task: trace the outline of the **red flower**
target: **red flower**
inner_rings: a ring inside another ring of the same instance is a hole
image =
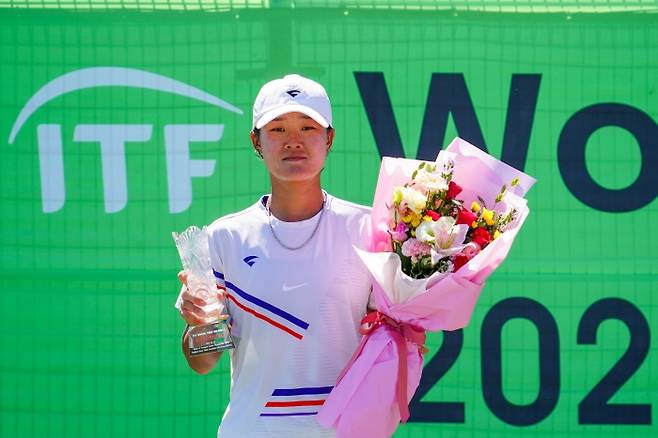
[[[477,219],[476,215],[470,211],[462,208],[461,207],[458,211],[458,216],[456,222],[456,224],[465,224],[469,226],[470,227],[473,222]]]
[[[455,257],[453,261],[454,271],[456,271],[462,267],[464,265],[470,260],[467,256],[460,254],[456,256]]]
[[[448,189],[446,196],[447,199],[454,199],[462,190],[462,188],[453,181],[452,180],[449,184]]]
[[[477,227],[474,231],[472,235],[472,241],[480,245],[483,249],[491,240],[491,236],[489,232],[485,229],[481,227]]]
[[[426,213],[427,215],[431,217],[433,221],[437,221],[441,216],[440,214],[436,212],[431,210],[427,210]]]

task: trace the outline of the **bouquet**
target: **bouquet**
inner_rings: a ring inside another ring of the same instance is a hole
[[[335,427],[338,437],[391,437],[400,421],[404,422],[409,418],[408,404],[420,381],[423,360],[425,331],[454,330],[467,325],[486,278],[502,263],[529,212],[524,195],[535,182],[533,178],[501,162],[461,139],[457,138],[432,162],[385,157],[382,161],[371,217],[372,231],[370,253],[354,248],[373,277],[373,294],[376,310],[367,314],[361,322],[362,339],[316,418],[322,425]]]
[[[503,184],[495,198],[492,208],[488,210],[486,201],[478,195],[478,201],[472,201],[469,209],[464,206],[464,201],[456,198],[463,189],[453,180],[454,161],[448,158],[440,170],[438,165],[421,162],[411,176],[411,181],[401,186],[393,187],[392,205],[388,207],[391,217],[388,232],[392,240],[392,250],[400,257],[402,271],[412,278],[426,278],[435,273],[447,274],[457,270],[499,236],[516,216],[517,211],[513,206],[502,213],[495,208],[501,203],[508,187]],[[513,188],[520,182],[519,178],[514,178],[510,183]]]

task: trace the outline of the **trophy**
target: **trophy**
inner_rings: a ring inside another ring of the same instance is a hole
[[[193,356],[234,348],[235,346],[230,334],[228,324],[221,316],[227,314],[227,308],[225,298],[219,299],[209,257],[207,228],[200,229],[195,226],[191,226],[181,233],[172,233],[183,267],[188,272],[187,285],[190,292],[205,300],[207,304],[202,308],[207,316],[202,325],[190,326],[188,334],[190,353]],[[176,303],[178,308],[180,303]]]

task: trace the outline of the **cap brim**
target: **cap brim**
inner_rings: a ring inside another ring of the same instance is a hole
[[[330,126],[326,119],[316,111],[307,106],[301,105],[283,105],[264,113],[256,123],[255,128],[260,129],[274,119],[284,114],[295,112],[300,112],[310,117],[323,127],[326,128]]]

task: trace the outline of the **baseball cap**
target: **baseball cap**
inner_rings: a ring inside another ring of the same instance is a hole
[[[299,112],[305,114],[313,119],[323,127],[330,127],[332,123],[332,113],[330,101],[323,86],[312,80],[296,74],[289,74],[280,79],[275,79],[265,84],[260,90],[255,100],[253,108],[253,128],[259,129],[280,115],[292,112]]]

